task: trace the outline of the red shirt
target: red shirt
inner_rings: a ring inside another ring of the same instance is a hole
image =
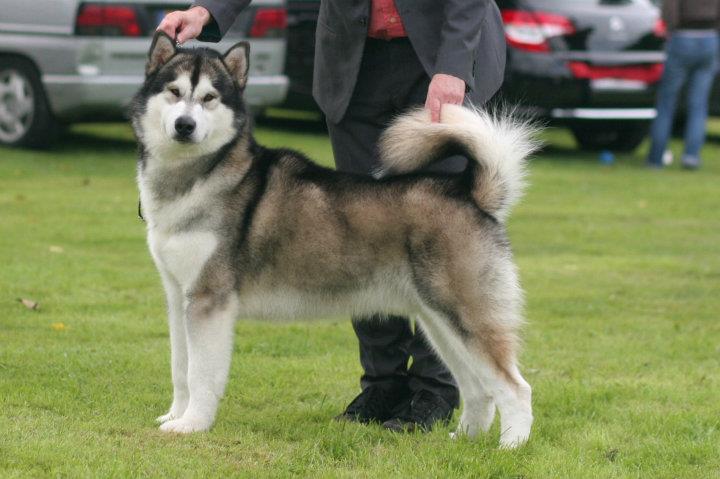
[[[407,36],[399,14],[396,7],[394,0],[371,0],[370,20],[368,31],[368,37],[386,40]]]

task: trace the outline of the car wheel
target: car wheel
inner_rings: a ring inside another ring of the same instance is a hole
[[[29,61],[17,58],[3,58],[0,67],[0,144],[11,146],[24,146],[39,147],[46,146],[54,140],[57,130],[56,125],[48,105],[46,96],[36,69]]]
[[[596,150],[633,151],[643,140],[647,134],[649,126],[649,122],[639,121],[630,122],[626,121],[624,122],[586,122],[574,124],[570,127],[573,134],[581,149],[588,150]]]

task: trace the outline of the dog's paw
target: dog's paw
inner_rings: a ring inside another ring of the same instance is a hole
[[[506,434],[501,436],[500,443],[500,449],[509,450],[516,449],[522,446],[527,442],[529,435],[508,435]]]
[[[174,402],[167,413],[156,418],[156,422],[160,424],[173,420],[182,418],[187,407],[187,401],[183,402]]]
[[[195,432],[207,431],[213,423],[205,420],[184,417],[177,419],[172,419],[165,422],[160,426],[160,430],[164,432],[184,434]]]
[[[171,420],[182,418],[187,408],[188,404],[188,399],[186,395],[175,393],[172,403],[167,413],[156,418],[156,423],[162,424]]]
[[[509,425],[506,425],[504,430],[502,430],[500,438],[500,449],[514,449],[523,445],[527,442],[530,435],[530,429],[532,421],[532,417],[528,418],[520,418]]]

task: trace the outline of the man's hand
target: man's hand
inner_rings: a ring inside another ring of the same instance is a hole
[[[463,80],[451,75],[437,73],[433,76],[429,86],[425,107],[431,112],[431,122],[439,122],[442,105],[447,104],[452,104],[461,105],[464,99],[466,85]]]
[[[200,6],[196,6],[184,11],[174,11],[166,15],[157,28],[158,31],[162,31],[175,40],[180,44],[197,37],[201,33],[203,26],[210,22],[211,16],[207,9]]]

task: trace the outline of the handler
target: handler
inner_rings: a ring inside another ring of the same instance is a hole
[[[369,176],[379,164],[376,144],[381,133],[395,115],[409,107],[425,104],[433,121],[439,121],[442,104],[462,104],[466,100],[481,106],[497,91],[503,80],[506,53],[502,21],[494,0],[322,0],[316,30],[313,96],[326,116],[337,170]],[[428,430],[438,421],[447,421],[460,401],[454,379],[432,350],[419,329],[413,330],[408,318],[376,316],[363,321],[353,318],[353,326],[360,343],[360,359],[364,372],[361,381],[362,391],[337,418],[361,422],[380,422],[388,429],[397,431]],[[170,12],[157,28],[181,43],[196,37],[203,41],[218,41],[251,0],[197,0],[189,10]],[[464,170],[466,159],[452,156],[427,168],[439,174],[457,173]]]

